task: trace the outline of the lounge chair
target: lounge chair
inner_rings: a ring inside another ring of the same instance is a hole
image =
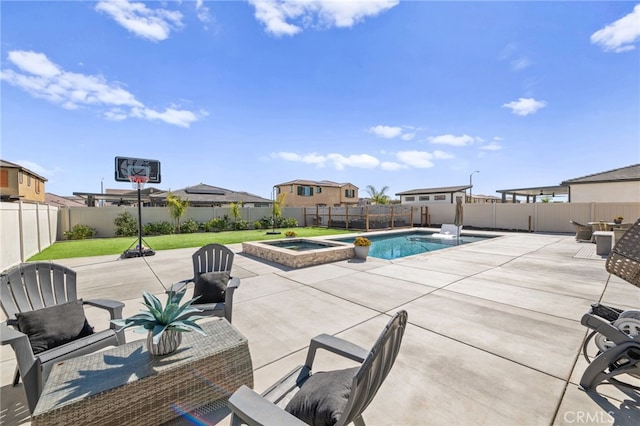
[[[459,227],[453,224],[442,224],[441,228],[439,233],[435,233],[430,236],[433,238],[437,238],[448,239],[457,238],[460,236],[460,232],[462,228],[462,226]]]
[[[203,311],[198,315],[225,317],[231,324],[234,292],[240,285],[240,278],[230,276],[234,257],[234,253],[224,245],[218,244],[209,244],[197,250],[193,255],[193,277],[174,284],[166,291],[179,291],[190,283],[194,283],[194,296],[201,296],[192,306]]]
[[[583,242],[592,242],[592,237],[593,231],[592,227],[588,225],[584,225],[574,221],[569,222],[574,226],[576,233],[575,237],[576,241]]]
[[[48,262],[22,263],[0,274],[0,305],[8,320],[0,324],[1,345],[10,344],[15,352],[17,369],[13,384],[15,387],[21,377],[25,389],[29,410],[33,413],[45,382],[54,363],[94,352],[109,346],[116,346],[125,343],[124,331],[117,331],[115,326],[103,331],[94,332],[86,320],[82,305],[89,305],[108,310],[111,319],[122,318],[123,303],[111,300],[86,300],[78,299],[76,293],[76,272],[64,266]]]
[[[295,369],[260,395],[244,385],[229,398],[229,406],[232,412],[231,424],[235,426],[242,424],[255,425],[277,425],[334,424],[339,426],[354,423],[359,426],[364,426],[362,414],[371,402],[390,371],[398,354],[407,321],[407,311],[399,311],[388,323],[370,351],[337,337],[324,334],[312,339],[307,354],[305,364]],[[358,368],[327,372],[312,372],[312,366],[317,349],[324,349],[361,363]]]
[[[638,377],[640,373],[640,310],[624,310],[596,303],[592,305],[591,311],[582,316],[581,324],[593,330],[587,337],[583,345],[583,354],[589,365],[585,370],[580,381],[580,387],[585,390],[594,388],[601,383],[606,381],[616,384],[628,385],[615,377],[624,374],[629,374]],[[606,262],[606,270],[635,286],[640,288],[640,218],[635,223],[618,241],[609,255]],[[589,342],[593,339],[599,351],[595,357],[589,356],[588,351]]]

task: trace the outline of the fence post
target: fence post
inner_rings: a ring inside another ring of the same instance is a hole
[[[390,221],[391,229],[394,229],[394,208],[395,207],[391,206],[390,211]]]
[[[331,213],[331,207],[328,207],[328,225],[330,228],[332,224]]]
[[[20,255],[20,261],[23,262],[25,261],[25,250],[24,237],[25,239],[23,220],[23,203],[21,199],[17,202],[19,207],[18,212],[19,237]]]
[[[346,208],[345,213],[345,229],[349,229],[349,206],[347,205],[344,207]]]
[[[413,206],[411,206],[410,213],[410,227],[412,228],[414,227],[413,218]]]
[[[365,229],[368,233],[369,230],[369,205],[365,206]]]

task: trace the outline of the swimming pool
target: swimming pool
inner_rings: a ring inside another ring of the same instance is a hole
[[[378,234],[366,235],[368,239],[372,242],[368,256],[389,260],[409,256],[475,242],[485,240],[494,237],[465,235],[458,238],[446,239],[436,238],[432,237],[433,233],[429,232],[414,231],[409,232],[386,234]],[[353,242],[355,238],[351,237],[346,238],[331,239],[334,241],[347,242]]]

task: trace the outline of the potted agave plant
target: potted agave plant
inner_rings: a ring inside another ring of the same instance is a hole
[[[370,246],[371,245],[371,241],[365,237],[356,237],[354,244],[355,254],[357,258],[362,259],[366,259],[368,255]]]
[[[147,332],[147,349],[154,355],[166,355],[177,350],[182,340],[182,332],[195,331],[205,336],[205,334],[201,327],[194,321],[205,317],[191,315],[202,311],[191,306],[197,297],[179,305],[186,291],[186,287],[178,292],[169,292],[164,307],[157,297],[147,292],[143,293],[144,305],[147,309],[131,317],[125,319],[111,320],[116,325],[125,328],[133,326],[137,327],[136,331]]]

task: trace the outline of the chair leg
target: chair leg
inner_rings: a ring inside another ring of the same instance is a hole
[[[355,418],[353,422],[355,426],[366,426],[363,418],[361,414],[360,416],[359,415],[356,419]]]
[[[13,384],[12,384],[14,387],[18,385],[20,378],[19,370],[17,366],[16,365],[14,376]]]

